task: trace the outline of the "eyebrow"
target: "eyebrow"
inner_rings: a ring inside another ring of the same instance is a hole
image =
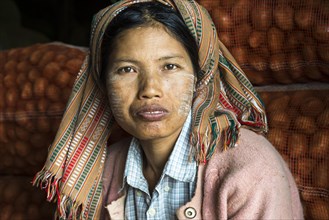
[[[176,58],[180,59],[184,59],[184,57],[180,55],[171,55],[169,56],[165,56],[158,59],[159,61],[173,59],[178,59]]]

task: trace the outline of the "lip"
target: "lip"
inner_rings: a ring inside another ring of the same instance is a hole
[[[144,121],[154,122],[155,121],[160,121],[166,117],[168,115],[169,111],[165,108],[159,105],[153,104],[151,105],[145,105],[141,107],[136,109],[135,114],[137,117]]]

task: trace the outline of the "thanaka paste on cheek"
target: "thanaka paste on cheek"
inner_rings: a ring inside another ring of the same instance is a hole
[[[186,86],[187,88],[183,94],[181,94],[181,100],[180,105],[178,109],[178,114],[186,116],[189,114],[191,108],[193,96],[195,77],[194,75],[190,75],[186,76],[186,80],[187,78]]]
[[[123,114],[123,110],[122,112],[123,107],[121,106],[123,102],[121,95],[120,96],[121,92],[120,91],[111,85],[115,80],[116,79],[111,78],[107,84],[108,90],[108,96],[112,112],[117,122],[124,119]]]

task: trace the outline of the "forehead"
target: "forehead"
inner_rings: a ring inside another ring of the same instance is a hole
[[[161,52],[165,53],[170,52],[180,53],[186,56],[188,55],[182,43],[177,40],[163,25],[155,25],[150,26],[145,26],[128,29],[124,31],[117,35],[113,42],[113,48],[112,46],[111,56],[125,53],[129,53],[129,55],[134,55],[135,52],[143,52],[143,54],[155,54]]]

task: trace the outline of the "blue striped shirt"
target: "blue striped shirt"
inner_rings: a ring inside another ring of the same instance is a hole
[[[190,146],[189,143],[189,137],[191,130],[191,112],[183,126],[182,130],[171,154],[164,168],[162,175],[153,192],[149,192],[148,184],[143,174],[143,155],[142,150],[138,140],[134,137],[129,148],[125,169],[124,178],[124,188],[126,185],[127,191],[127,195],[125,203],[125,219],[176,219],[175,213],[178,208],[191,200],[195,190],[197,168],[197,164],[193,157],[191,161],[189,161]]]

